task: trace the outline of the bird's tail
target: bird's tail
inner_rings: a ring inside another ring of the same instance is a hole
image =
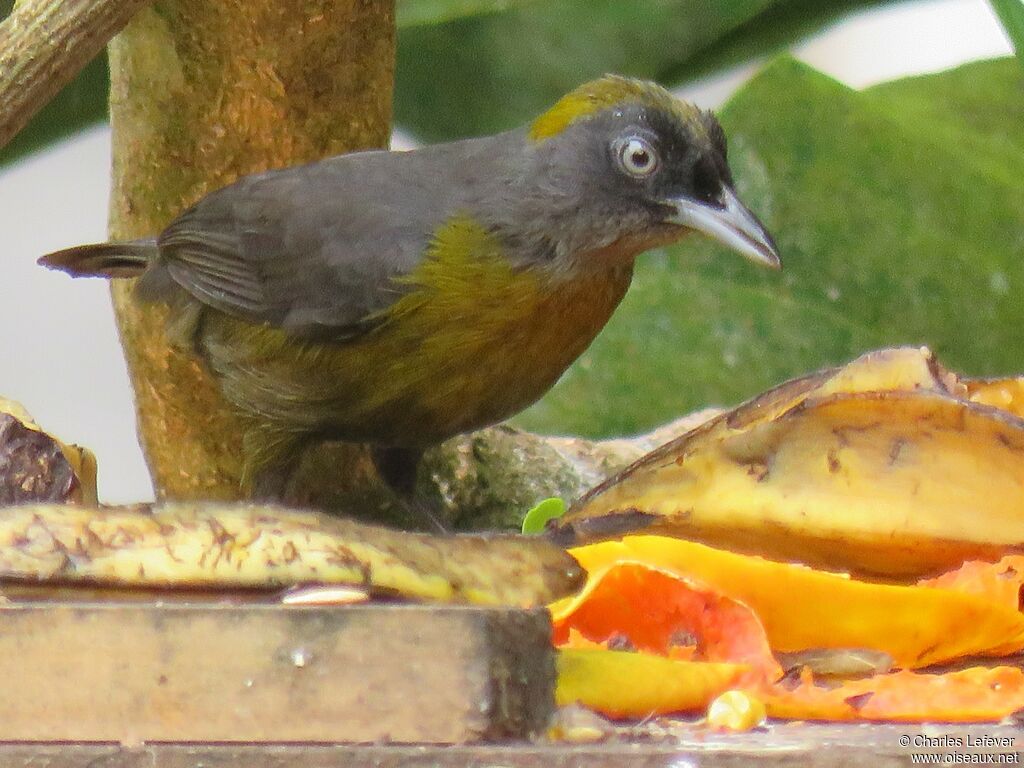
[[[103,243],[78,246],[48,254],[37,260],[39,264],[48,268],[63,271],[75,277],[135,277],[143,273],[150,262],[157,254],[156,239],[145,239],[127,242]]]

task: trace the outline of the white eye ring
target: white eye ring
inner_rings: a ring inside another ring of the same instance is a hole
[[[657,152],[648,141],[638,136],[630,136],[616,140],[614,147],[616,159],[621,168],[628,174],[635,177],[645,177],[651,175],[657,168],[659,164]]]

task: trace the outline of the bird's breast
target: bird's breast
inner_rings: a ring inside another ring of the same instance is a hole
[[[625,293],[631,278],[631,262],[569,273],[551,272],[544,265],[514,268],[494,240],[471,222],[456,221],[437,237],[425,262],[405,281],[412,290],[387,312],[386,321],[365,341],[370,347],[379,344],[388,349],[381,399],[403,397],[399,390],[416,393],[411,409],[420,413],[422,421],[449,435],[501,421],[526,407],[545,393],[601,331]]]
[[[601,331],[629,286],[632,263],[618,263],[569,274],[549,271],[542,265],[515,268],[492,237],[470,221],[456,220],[441,228],[417,270],[400,279],[403,296],[376,317],[375,328],[357,339],[338,343],[299,341],[275,329],[223,318],[207,325],[206,349],[230,399],[245,411],[306,431],[322,431],[348,441],[424,445],[501,421],[528,406],[546,392]]]

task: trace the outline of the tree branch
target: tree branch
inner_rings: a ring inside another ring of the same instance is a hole
[[[159,0],[139,12],[110,45],[113,182],[110,227],[112,240],[157,234],[180,212],[206,194],[248,173],[298,164],[347,151],[386,146],[390,129],[395,33],[393,0]],[[140,437],[158,496],[173,499],[234,499],[241,495],[242,427],[210,375],[193,354],[169,345],[165,331],[166,307],[141,305],[133,299],[131,281],[115,280],[113,287],[115,309],[136,398]]]
[[[21,130],[37,111],[50,101],[106,44],[148,0],[26,0],[16,4],[10,16],[0,24],[0,147],[4,146]]]

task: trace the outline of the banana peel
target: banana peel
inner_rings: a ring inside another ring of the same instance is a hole
[[[966,383],[941,367],[927,349],[902,348],[870,353],[845,366],[787,382],[659,448],[583,497],[554,525],[553,538],[566,545],[612,538],[635,532],[667,534],[738,552],[869,576],[910,581],[949,570],[968,560],[993,560],[1024,546],[1024,419],[1019,415],[1024,389],[1016,380]]]
[[[272,588],[311,584],[352,585],[383,593],[439,602],[526,607],[541,606],[578,589],[585,576],[575,560],[559,548],[537,537],[459,535],[443,537],[395,531],[323,515],[267,506],[199,504],[168,504],[150,511],[140,507],[92,509],[71,505],[24,505],[6,508],[0,515],[0,580],[55,585],[79,584],[144,589],[189,588]]]
[[[756,616],[773,651],[787,653],[818,649],[872,649],[889,655],[896,667],[916,669],[969,656],[1003,656],[1024,650],[1024,614],[1000,599],[976,590],[951,589],[944,580],[937,586],[916,586],[874,583],[791,564],[719,550],[697,543],[659,536],[629,536],[618,542],[603,542],[571,550],[575,558],[589,574],[587,587],[579,594],[550,605],[556,639],[595,609],[604,613],[606,635],[613,626],[628,633],[627,627],[642,626],[654,617],[666,617],[669,607],[662,605],[637,615],[636,604],[647,599],[644,595],[673,594],[660,578],[643,590],[624,591],[634,583],[617,579],[618,603],[603,597],[604,604],[587,610],[586,603],[590,595],[602,596],[598,584],[619,569],[644,567],[677,578],[676,591],[689,584],[742,605]],[[744,661],[755,666],[750,653],[739,656],[734,653],[714,660]],[[745,628],[743,634],[750,635],[748,623],[731,623]]]
[[[964,384],[967,396],[972,402],[993,407],[1024,418],[1024,378],[1015,378],[966,380]]]
[[[743,705],[725,707],[723,726],[754,726],[765,713],[774,718],[835,721],[976,722],[996,721],[1024,707],[1024,671],[1015,667],[972,667],[942,674],[884,668],[867,670],[859,663],[852,675],[833,668],[823,675],[803,663],[783,675],[773,652],[790,644],[815,644],[814,657],[850,653],[839,646],[845,643],[866,644],[856,656],[883,656],[905,666],[918,666],[973,653],[1011,653],[1024,646],[1024,615],[1003,603],[1001,591],[987,592],[974,569],[949,574],[942,585],[898,586],[857,582],[847,577],[715,550],[692,542],[656,537],[628,537],[621,542],[604,542],[573,551],[590,573],[583,592],[550,606],[559,657],[558,702],[584,705],[612,718],[707,711],[710,725],[727,701]],[[693,653],[680,658],[678,639],[684,636]],[[1014,566],[1004,562],[996,574]]]
[[[655,713],[685,712],[703,709],[710,700],[737,684],[749,670],[743,664],[699,662],[671,659],[651,653],[618,651],[596,648],[565,648],[559,650],[556,658],[557,678],[555,701],[558,706],[582,705],[613,718],[645,717]]]
[[[995,562],[975,561],[967,561],[959,568],[936,577],[919,582],[921,586],[929,586],[957,591],[982,597],[1017,612],[1024,611],[1024,555],[1008,555]]]

